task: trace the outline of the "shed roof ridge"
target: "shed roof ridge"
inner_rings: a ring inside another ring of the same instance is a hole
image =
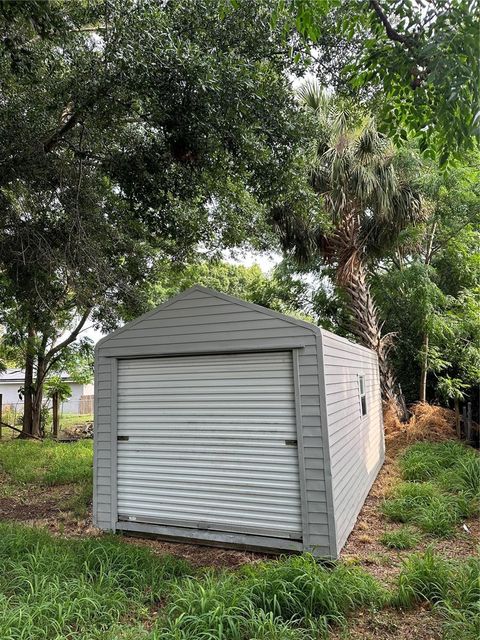
[[[111,338],[120,334],[154,315],[159,311],[170,306],[183,299],[187,298],[193,292],[198,291],[227,301],[233,304],[246,307],[268,316],[278,318],[295,325],[300,326],[310,331],[315,334],[319,334],[320,328],[314,324],[306,322],[257,304],[243,300],[240,298],[197,284],[191,287],[161,303],[161,304],[125,324],[98,341],[95,348],[97,349]]]

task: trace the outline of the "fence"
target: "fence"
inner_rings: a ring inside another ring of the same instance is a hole
[[[79,402],[79,408],[78,413],[83,415],[86,414],[93,414],[94,408],[93,410],[94,404],[94,395],[81,395]]]
[[[11,402],[3,402],[2,394],[0,394],[0,439],[2,436],[2,431],[1,422],[21,428],[24,409],[23,401]],[[70,399],[60,404],[59,410],[60,418],[64,415],[73,414],[86,415],[93,414],[94,400],[94,395],[82,395],[80,398]],[[45,406],[51,409],[52,405],[51,399],[45,402]]]
[[[457,418],[457,423],[456,427],[457,431],[457,436],[460,438],[464,436],[467,443],[472,444],[478,439],[479,433],[475,434],[474,432],[472,416],[472,403],[468,402],[467,404],[463,406],[462,412]]]

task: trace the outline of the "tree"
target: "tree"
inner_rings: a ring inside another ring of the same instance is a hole
[[[317,59],[320,76],[330,81],[338,72],[337,50],[341,52],[340,72],[343,80],[334,79],[335,85],[361,91],[370,99],[378,97],[377,103],[381,116],[380,121],[395,142],[412,137],[418,139],[422,149],[429,152],[443,164],[453,156],[459,157],[478,143],[480,128],[480,58],[478,54],[478,36],[480,28],[480,6],[476,0],[431,0],[427,2],[407,2],[400,0],[341,1],[337,0],[278,0],[273,15],[273,22],[287,15],[303,37],[313,43],[312,57]]]
[[[277,266],[270,274],[265,274],[259,266],[255,264],[250,267],[219,261],[205,261],[194,263],[182,268],[176,267],[163,271],[160,281],[154,284],[151,296],[153,304],[158,304],[195,284],[199,284],[288,315],[294,315],[308,320],[309,304],[307,283],[294,275],[282,265]]]
[[[64,401],[71,397],[71,388],[68,382],[65,382],[58,374],[47,379],[44,385],[47,397],[52,399],[52,434],[55,439],[58,435],[59,419],[59,403]]]
[[[23,350],[25,371],[25,432],[39,434],[42,388],[48,372],[91,320],[106,331],[144,310],[148,302],[146,282],[165,261],[185,262],[198,246],[218,248],[242,244],[246,238],[262,237],[264,212],[298,181],[293,169],[305,128],[291,93],[289,79],[296,67],[283,45],[283,24],[273,31],[269,22],[270,3],[250,2],[236,11],[225,11],[222,0],[174,0],[159,6],[157,0],[31,4],[35,12],[32,21],[23,3],[2,3],[0,18],[8,51],[1,61],[2,100],[0,106],[0,216],[0,321],[6,328],[10,340]]]
[[[281,236],[283,243],[297,258],[314,264],[318,261],[334,265],[336,283],[345,292],[351,317],[351,331],[363,345],[378,353],[383,397],[389,399],[395,397],[394,378],[387,356],[392,336],[382,335],[380,322],[368,281],[368,256],[380,253],[390,246],[401,230],[421,219],[420,199],[407,183],[402,182],[394,167],[395,151],[389,139],[379,133],[372,118],[367,116],[354,117],[349,111],[330,100],[314,85],[306,85],[300,93],[307,108],[314,111],[319,120],[318,137],[315,141],[312,161],[311,182],[329,216],[329,227],[319,225],[315,219],[299,216],[287,205],[275,210],[273,221]]]
[[[479,244],[480,202],[478,156],[465,157],[465,164],[458,164],[447,171],[439,171],[433,162],[410,155],[407,169],[416,187],[423,195],[426,218],[424,224],[406,232],[401,240],[376,268],[372,281],[373,289],[386,330],[397,334],[398,347],[392,355],[395,369],[409,400],[446,399],[461,399],[463,392],[480,380],[480,310],[479,303],[480,271]]]

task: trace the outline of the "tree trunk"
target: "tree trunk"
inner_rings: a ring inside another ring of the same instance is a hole
[[[45,374],[45,365],[44,356],[38,358],[37,373],[35,388],[32,400],[32,434],[38,437],[42,437],[42,412],[43,390]]]
[[[395,378],[388,359],[388,354],[391,336],[382,336],[377,312],[366,277],[366,270],[363,260],[362,244],[359,238],[360,225],[357,213],[353,210],[344,217],[342,224],[337,230],[332,241],[338,261],[338,266],[336,275],[338,285],[346,291],[349,299],[349,308],[352,315],[352,323],[351,330],[359,339],[361,344],[377,353],[379,364],[382,397],[384,401],[393,401],[400,416],[400,405],[397,399]]]
[[[377,311],[366,278],[365,268],[359,260],[354,269],[349,272],[348,283],[344,277],[342,284],[347,293],[350,303],[350,310],[353,316],[352,331],[359,339],[361,344],[377,353],[379,365],[382,396],[385,401],[396,401],[395,380],[388,358],[388,342],[382,338]]]
[[[426,402],[426,388],[428,368],[428,359],[429,337],[427,333],[425,333],[423,338],[422,351],[421,373],[420,375],[419,398],[420,402]]]
[[[29,327],[26,347],[25,366],[24,391],[24,409],[22,433],[26,435],[22,437],[27,437],[33,433],[33,393],[34,349],[35,331]]]
[[[52,434],[54,438],[58,438],[59,415],[59,396],[58,392],[55,392],[52,397]]]

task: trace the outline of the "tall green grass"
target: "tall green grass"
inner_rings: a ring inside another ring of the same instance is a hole
[[[163,640],[189,640],[194,638],[214,640],[244,640],[248,638],[288,639],[325,637],[331,624],[345,625],[348,613],[362,607],[381,607],[386,600],[386,592],[374,578],[358,567],[349,567],[339,564],[330,569],[321,565],[311,556],[306,555],[286,558],[246,567],[238,574],[225,573],[219,576],[210,573],[201,583],[195,579],[186,580],[175,586],[165,612],[159,638]]]
[[[397,582],[396,588],[392,595],[391,603],[395,606],[405,609],[413,607],[423,601],[431,602],[444,619],[444,640],[477,640],[480,635],[480,559],[472,558],[462,561],[445,560],[430,549],[423,554],[413,554],[405,561]]]
[[[412,608],[427,600],[445,620],[445,638],[473,640],[477,629],[480,596],[478,559],[457,563],[443,559],[429,550],[424,554],[414,554],[406,560],[395,588],[388,593],[376,579],[360,568],[339,563],[326,568],[309,555],[284,558],[248,566],[236,571],[194,573],[186,562],[168,555],[158,556],[147,549],[129,544],[112,536],[98,539],[70,540],[57,538],[40,529],[0,524],[0,639],[5,640],[216,640],[318,640],[326,638],[332,625],[346,625],[350,616],[356,616],[359,610],[373,610],[392,605],[401,609]]]
[[[186,562],[167,555],[159,557],[146,550],[112,538],[72,540],[54,538],[42,530],[18,526],[0,524],[0,639],[5,640],[29,639],[40,640],[93,640],[106,638],[108,631],[113,639],[125,637],[119,624],[126,615],[142,619],[148,606],[165,596],[172,581],[191,572]]]
[[[409,447],[399,461],[402,476],[406,481],[397,485],[382,506],[382,512],[393,521],[415,524],[426,533],[440,537],[451,537],[455,532],[455,528],[464,518],[474,516],[478,511],[480,503],[480,458],[474,450],[457,442],[444,442],[442,443],[418,443]]]

